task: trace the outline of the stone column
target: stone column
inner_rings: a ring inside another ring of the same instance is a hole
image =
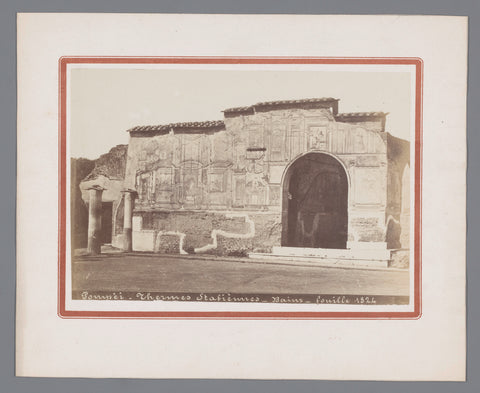
[[[93,187],[88,188],[89,192],[89,208],[88,231],[88,239],[87,250],[89,254],[95,255],[101,253],[101,243],[100,234],[102,227],[101,219],[102,211],[102,194],[105,189],[98,185],[91,186]]]
[[[135,199],[137,195],[136,191],[131,189],[126,189],[122,191],[124,194],[124,227],[123,232],[124,236],[123,245],[123,250],[126,252],[132,252],[132,230],[133,212]]]

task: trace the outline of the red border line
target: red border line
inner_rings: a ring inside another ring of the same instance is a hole
[[[67,63],[66,59],[62,58],[59,63],[59,97],[60,101],[59,122],[60,131],[59,136],[59,170],[58,174],[59,178],[59,241],[59,247],[58,251],[59,255],[59,282],[58,287],[59,297],[58,302],[59,312],[59,316],[66,316],[65,304],[66,288],[65,290],[66,270],[66,98]]]
[[[95,319],[99,318],[120,319],[250,319],[258,320],[265,319],[419,319],[422,313],[421,282],[421,244],[422,178],[423,116],[422,112],[423,102],[423,60],[419,58],[346,58],[324,57],[320,58],[302,57],[142,57],[93,57],[73,56],[59,58],[59,166],[58,170],[59,182],[59,219],[58,252],[58,316],[62,318],[74,318]],[[176,312],[150,311],[78,311],[66,310],[66,166],[67,162],[66,152],[67,64],[300,64],[365,65],[369,64],[380,65],[415,65],[415,179],[414,224],[414,311],[410,312],[289,312],[256,312],[204,312],[180,311]]]

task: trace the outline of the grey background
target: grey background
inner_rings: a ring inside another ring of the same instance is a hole
[[[480,210],[477,206],[480,192],[477,179],[480,168],[479,151],[480,143],[479,78],[480,0],[361,0],[327,0],[321,1],[309,0],[283,1],[267,0],[65,0],[0,0],[0,7],[0,180],[0,221],[1,225],[0,248],[0,393],[33,392],[37,393],[76,392],[114,393],[129,392],[197,392],[276,392],[357,392],[420,392],[480,392],[479,362],[479,312],[480,286],[475,284],[480,279],[479,248],[479,220]],[[467,243],[467,355],[467,383],[410,382],[353,382],[305,381],[174,380],[154,380],[23,378],[14,377],[15,275],[16,105],[16,12],[69,12],[222,13],[325,14],[416,14],[469,16],[468,160],[467,191],[468,224]]]

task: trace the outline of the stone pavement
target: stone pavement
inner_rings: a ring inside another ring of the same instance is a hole
[[[376,295],[409,296],[409,270],[393,269],[373,269],[282,265],[251,260],[247,258],[228,258],[211,256],[177,255],[166,255],[139,253],[108,253],[95,256],[75,256],[72,265],[72,286],[74,291],[141,291],[182,292],[225,292],[248,293],[303,294],[315,293],[322,294],[363,294]]]

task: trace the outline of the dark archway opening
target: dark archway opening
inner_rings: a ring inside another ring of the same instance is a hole
[[[347,176],[343,167],[338,160],[331,156],[321,153],[308,153],[295,161],[288,170],[285,176],[283,187],[282,226],[282,246],[293,247],[323,248],[346,249],[348,229],[348,183]]]

